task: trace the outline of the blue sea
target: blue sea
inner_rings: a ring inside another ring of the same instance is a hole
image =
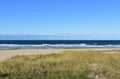
[[[75,49],[88,48],[120,48],[120,40],[0,40],[0,47],[1,51],[3,49],[32,49],[30,48],[35,49],[73,49],[71,48]]]

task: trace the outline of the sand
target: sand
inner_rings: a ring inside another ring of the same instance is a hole
[[[57,53],[58,51],[59,50],[46,49],[25,49],[23,50],[0,50],[0,61],[2,61],[6,59],[10,58],[14,56],[21,55],[28,55],[41,54],[46,54]]]
[[[65,49],[24,49],[20,50],[21,49],[17,50],[0,50],[0,61],[2,61],[6,59],[10,58],[14,56],[21,55],[28,55],[41,54],[46,54],[57,53],[61,51],[62,50],[67,50]],[[110,53],[116,52],[120,52],[120,49],[109,48],[109,49],[104,48],[100,49],[95,48],[93,49],[89,49],[92,50],[100,50],[101,52],[101,50],[106,52],[106,51]],[[71,50],[90,50],[88,49],[68,49]]]

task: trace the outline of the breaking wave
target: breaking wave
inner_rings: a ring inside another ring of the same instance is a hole
[[[30,48],[37,49],[43,49],[41,48],[48,49],[64,49],[77,48],[75,49],[80,48],[119,48],[120,46],[120,45],[90,45],[83,43],[79,44],[38,44],[40,45],[32,44],[0,44],[0,49],[32,49]]]

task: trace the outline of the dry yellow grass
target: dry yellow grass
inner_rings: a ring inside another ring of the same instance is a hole
[[[106,51],[80,50],[64,50],[59,53],[46,55],[38,55],[20,56],[13,57],[10,59],[6,60],[2,62],[0,62],[0,78],[3,79],[120,79],[120,53],[118,50],[117,53],[108,53],[111,51]]]

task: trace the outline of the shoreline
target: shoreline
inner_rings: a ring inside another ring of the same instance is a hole
[[[107,52],[111,53],[118,52],[120,51],[120,48],[86,48],[82,49],[24,49],[10,50],[0,50],[0,61],[4,61],[6,59],[19,55],[19,56],[24,55],[30,55],[43,54],[43,55],[48,54],[57,53],[63,50],[90,50],[103,51],[109,53]]]

